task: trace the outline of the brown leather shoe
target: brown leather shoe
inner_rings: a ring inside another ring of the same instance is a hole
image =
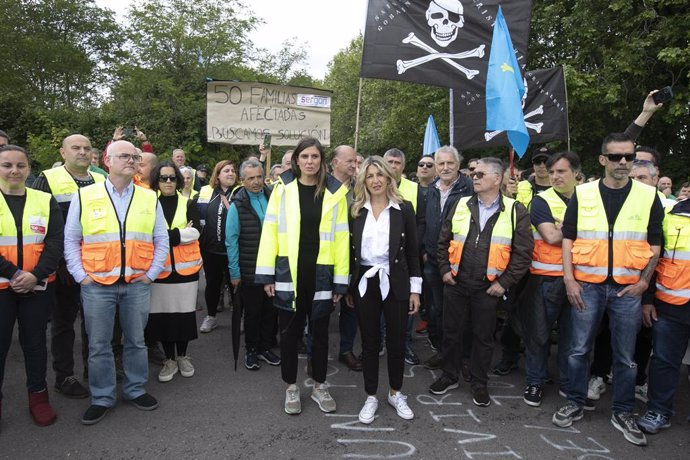
[[[339,361],[347,366],[350,370],[357,371],[362,371],[362,365],[361,360],[356,357],[353,352],[350,351],[339,355]]]

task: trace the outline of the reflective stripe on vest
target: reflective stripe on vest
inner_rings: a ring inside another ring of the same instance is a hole
[[[77,192],[79,188],[75,180],[63,165],[59,167],[50,169],[43,171],[43,174],[47,181],[53,195],[58,203],[69,203],[72,199],[73,195]],[[92,177],[96,183],[101,183],[105,181],[105,177],[100,174],[93,174],[90,172],[86,172]]]
[[[556,276],[563,276],[562,247],[559,245],[553,245],[545,242],[536,227],[532,226],[532,230],[535,242],[530,272],[535,275]],[[538,194],[547,204],[553,217],[562,223],[567,205],[552,187]]]
[[[156,218],[157,197],[155,192],[134,185],[132,197],[124,221],[121,226],[114,206],[104,184],[95,184],[79,190],[81,210],[81,222],[83,235],[82,254],[82,262],[85,272],[98,283],[108,285],[113,284],[121,278],[126,282],[143,275],[149,270],[153,259],[153,234]]]
[[[403,177],[398,188],[400,193],[404,199],[411,202],[416,214],[417,208],[418,188],[418,184]]]
[[[300,233],[300,211],[297,179],[293,179],[286,184],[281,181],[277,182],[269,200],[263,224],[257,259],[255,280],[257,284],[266,284],[275,283],[276,295],[274,299],[275,307],[292,310],[296,308],[295,300],[299,294],[296,290],[298,273],[297,267]],[[332,297],[335,292],[345,292],[349,279],[349,231],[346,198],[347,188],[332,178],[331,185],[325,189],[319,231],[319,248],[316,265],[315,284],[315,293],[313,299],[313,311],[332,311],[333,307]]]
[[[492,231],[487,264],[487,279],[493,281],[504,272],[508,265],[512,248],[513,224],[511,213],[515,212],[515,206],[516,200],[506,197],[502,197],[504,209],[500,212]],[[459,271],[465,242],[470,229],[471,213],[467,204],[472,197],[462,197],[458,203],[451,221],[451,229],[453,236],[449,250],[449,261],[451,265],[451,271],[455,277]]]
[[[656,285],[656,298],[672,305],[685,305],[690,299],[690,217],[672,214],[667,212],[663,224],[665,246],[656,269],[657,274]]]
[[[172,257],[175,272],[183,276],[188,276],[199,272],[202,266],[199,242],[197,240],[192,242],[172,247]],[[187,209],[189,200],[178,192],[177,197],[177,205],[172,224],[168,226],[169,231],[176,228],[181,230],[187,227]],[[159,274],[158,279],[164,279],[170,276],[173,270],[173,266],[171,262],[171,254],[169,253],[166,259],[163,271]]]
[[[647,265],[652,256],[651,248],[647,240],[647,230],[652,206],[656,197],[656,189],[636,181],[632,181],[631,189],[617,217],[610,234],[606,212],[599,189],[599,181],[594,181],[576,187],[578,211],[577,216],[577,235],[572,248],[572,259],[574,267],[574,275],[577,280],[590,283],[603,283],[608,276],[609,256],[609,244],[613,245],[612,277],[618,284],[633,284],[639,281],[641,272]]]
[[[48,231],[50,212],[50,202],[51,194],[27,188],[26,197],[22,218],[22,242],[18,242],[18,234],[14,217],[2,193],[0,193],[0,256],[27,272],[33,270],[37,265],[44,248],[44,238]],[[6,289],[10,287],[10,280],[0,276],[0,289]],[[19,243],[22,247],[22,262],[19,261]],[[55,280],[55,273],[48,275],[48,282]]]

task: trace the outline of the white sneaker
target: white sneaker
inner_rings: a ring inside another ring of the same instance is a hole
[[[336,403],[330,394],[327,387],[324,383],[320,384],[319,383],[315,383],[312,391],[311,398],[314,401],[318,404],[320,410],[326,413],[336,412]]]
[[[163,364],[163,367],[159,373],[158,378],[159,382],[168,382],[172,380],[174,376],[178,371],[178,365],[176,361],[170,359],[166,359]]]
[[[289,385],[286,391],[284,409],[287,414],[293,415],[300,414],[301,412],[300,389],[294,384]]]
[[[191,377],[194,375],[195,371],[194,367],[191,362],[191,357],[187,356],[177,356],[177,363],[180,373],[184,377]]]
[[[645,403],[649,402],[648,401],[648,386],[646,382],[644,385],[636,385],[635,388],[635,398]]]
[[[407,397],[398,391],[393,395],[388,394],[388,402],[391,406],[395,408],[398,416],[406,420],[410,420],[414,418],[414,414],[409,407],[406,401]]]
[[[368,396],[363,407],[360,412],[358,417],[360,422],[364,424],[370,424],[374,421],[376,412],[378,407],[378,399],[374,396]]]
[[[200,332],[205,333],[211,332],[214,329],[218,326],[217,319],[213,317],[207,315],[204,319],[201,326],[200,327]]]
[[[601,394],[605,393],[606,389],[606,385],[602,377],[594,376],[589,379],[588,387],[587,398],[595,401],[600,399]]]

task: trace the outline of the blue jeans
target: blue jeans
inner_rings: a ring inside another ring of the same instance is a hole
[[[690,336],[690,326],[659,315],[658,321],[654,323],[652,328],[653,340],[653,354],[649,369],[648,404],[647,409],[669,417],[673,415],[673,399],[678,383],[680,366],[687,347],[688,340]]]
[[[604,312],[608,312],[613,356],[613,413],[630,413],[634,410],[635,396],[635,383],[637,368],[634,358],[636,335],[641,325],[641,296],[629,296],[617,297],[617,292],[624,288],[616,284],[600,284],[582,283],[582,299],[586,308],[581,311],[571,308],[572,344],[568,365],[569,388],[565,390],[570,401],[582,407],[586,399],[588,386],[589,356]]]
[[[559,333],[558,354],[559,386],[564,392],[568,386],[568,358],[570,354],[571,336],[571,307],[565,295],[560,302],[549,301],[549,294],[554,284],[554,277],[542,276],[541,292],[546,312],[546,319],[549,329],[557,320]],[[549,340],[537,350],[526,349],[525,368],[527,385],[543,385],[549,377],[548,370],[548,361],[550,346]]]
[[[124,398],[128,400],[134,399],[146,393],[144,386],[148,378],[148,356],[144,336],[144,330],[147,323],[150,305],[150,285],[142,283],[127,284],[119,282],[109,286],[94,284],[82,287],[81,292],[85,321],[89,342],[89,384],[92,397],[92,404],[110,407],[116,404],[116,374],[111,342],[116,311],[117,307],[124,338],[123,357],[124,377],[122,388]]]

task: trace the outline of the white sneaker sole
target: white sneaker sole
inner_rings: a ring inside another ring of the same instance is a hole
[[[369,425],[370,424],[374,421],[376,417],[375,413],[370,417],[372,418],[365,418],[360,414],[358,417],[359,422],[363,424]]]
[[[541,406],[542,402],[540,401],[538,402],[530,401],[523,397],[523,401],[528,405],[532,407],[537,407]]]
[[[633,437],[627,432],[612,418],[611,423],[615,428],[623,434],[625,439],[629,442],[635,445],[640,446],[646,446],[647,442],[646,437],[642,433],[642,439],[637,439]]]
[[[332,408],[334,409],[330,409],[324,408],[324,407],[320,401],[312,394],[311,397],[312,400],[316,403],[321,411],[325,413],[331,413],[336,411],[336,407]]]
[[[179,370],[177,368],[172,374],[164,376],[161,376],[159,373],[158,378],[159,382],[164,383],[168,382],[172,380],[175,374],[177,374]]]
[[[403,419],[406,420],[412,420],[414,417],[414,413],[410,412],[409,414],[406,414],[398,410],[396,406],[389,401],[388,400],[389,405],[395,409],[398,416]]]
[[[182,377],[188,378],[192,377],[195,373],[195,370],[187,371],[181,371],[181,370],[179,371]]]
[[[567,421],[561,421],[556,418],[556,413],[552,418],[552,422],[557,426],[565,428],[572,426],[573,422],[581,420],[584,416],[584,412],[583,412],[578,415],[574,417]]]

